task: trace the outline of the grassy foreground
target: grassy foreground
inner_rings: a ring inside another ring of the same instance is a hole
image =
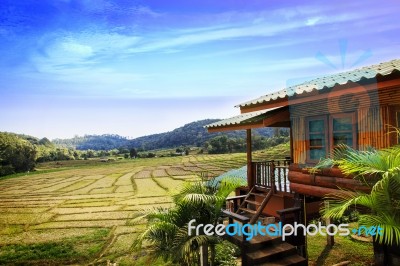
[[[53,162],[39,165],[39,171],[11,176],[0,180],[0,265],[106,265],[107,261],[116,262],[120,265],[150,265],[144,253],[134,253],[131,248],[134,239],[143,229],[145,225],[140,223],[132,223],[138,211],[148,210],[158,207],[167,207],[171,205],[171,196],[185,182],[199,180],[202,175],[215,176],[231,169],[243,166],[246,162],[246,154],[209,155],[205,154],[179,157],[171,157],[116,161],[104,163],[100,162],[72,161],[57,163]],[[331,249],[325,249],[326,238],[319,236],[308,238],[310,265],[330,265],[349,259],[355,265],[369,265],[372,260],[372,244],[357,243],[349,239],[336,238],[336,245]],[[255,153],[254,158],[258,159],[287,157],[288,145],[280,145],[274,149]],[[151,265],[166,265],[161,261],[151,263]]]
[[[347,261],[351,262],[347,265],[360,266],[366,266],[373,265],[373,250],[372,243],[368,242],[363,242],[353,239],[349,236],[345,237],[341,236],[335,236],[335,243],[333,247],[326,246],[327,241],[325,236],[317,235],[315,236],[308,236],[307,238],[309,261],[309,266],[320,266],[324,265],[328,266],[343,262]]]
[[[126,160],[105,163],[81,161],[55,162],[38,165],[38,171],[27,174],[11,176],[0,180],[0,265],[29,265],[106,264],[107,260],[123,265],[146,265],[146,259],[134,260],[131,246],[137,234],[143,230],[144,226],[141,222],[133,223],[136,213],[159,207],[167,207],[171,205],[171,195],[181,187],[184,183],[199,180],[201,176],[216,176],[231,169],[245,165],[245,154],[213,155],[204,154],[179,157]]]

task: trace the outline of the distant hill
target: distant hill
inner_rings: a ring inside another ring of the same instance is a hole
[[[204,126],[214,122],[219,121],[219,119],[206,119],[187,124],[168,132],[156,134],[140,137],[130,140],[124,137],[117,135],[86,135],[82,137],[77,136],[71,139],[56,139],[52,141],[54,144],[66,147],[75,148],[79,150],[85,150],[89,149],[96,150],[108,150],[122,148],[134,148],[148,150],[170,148],[185,146],[203,146],[205,142],[215,137],[224,135],[231,138],[245,138],[245,131],[232,131],[221,133],[208,133]],[[273,133],[273,129],[269,128],[254,129],[255,134],[266,137],[270,137]]]
[[[214,122],[219,121],[219,119],[207,119],[190,123],[183,126],[175,129],[169,132],[162,133],[145,136],[141,137],[131,140],[131,145],[136,148],[141,148],[148,150],[163,148],[170,148],[182,146],[203,146],[206,141],[217,136],[224,135],[231,138],[244,138],[246,134],[245,131],[232,131],[221,133],[222,132],[214,133],[208,133],[204,126]],[[264,128],[262,129],[255,130],[256,133],[263,136],[268,136],[268,137],[272,135],[273,129],[269,128]]]
[[[55,139],[51,141],[56,145],[68,148],[74,148],[78,150],[89,150],[87,149],[96,150],[109,150],[121,148],[130,148],[130,140],[124,137],[118,135],[110,134],[106,134],[102,135],[94,135],[76,136],[70,139]]]

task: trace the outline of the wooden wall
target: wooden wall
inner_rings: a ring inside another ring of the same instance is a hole
[[[306,160],[306,142],[305,121],[305,117],[295,117],[291,119],[291,126],[293,141],[293,162],[299,164],[304,164]]]
[[[390,140],[389,129],[386,125],[390,125],[390,109],[388,105],[384,106],[378,106],[370,108],[362,108],[358,110],[357,117],[358,135],[357,137],[358,149],[363,150],[369,147],[373,147],[379,149],[386,148],[390,146]]]
[[[374,147],[379,149],[388,147],[395,144],[393,135],[390,135],[388,125],[394,125],[394,111],[400,104],[400,87],[396,87],[382,90],[365,91],[357,95],[350,93],[343,94],[338,97],[329,97],[330,93],[326,93],[326,98],[303,104],[290,105],[290,99],[289,101],[291,117],[291,127],[293,134],[293,162],[299,164],[306,164],[306,131],[305,118],[312,116],[351,112],[355,112],[357,123],[357,148],[363,150],[369,147]]]

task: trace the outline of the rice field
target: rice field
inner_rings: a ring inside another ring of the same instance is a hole
[[[192,155],[180,157],[139,159],[105,163],[100,165],[81,165],[75,166],[69,161],[67,167],[43,173],[39,171],[23,176],[0,180],[0,265],[20,265],[25,264],[36,265],[93,264],[106,265],[107,261],[134,265],[132,246],[134,239],[144,228],[143,222],[133,220],[139,213],[161,207],[170,207],[172,203],[171,196],[186,182],[194,182],[204,176],[210,177],[244,165],[246,161],[245,154],[230,154],[228,155]],[[49,163],[42,168],[49,169]]]

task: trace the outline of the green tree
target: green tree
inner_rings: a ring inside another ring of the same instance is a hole
[[[109,154],[113,156],[117,156],[119,154],[119,150],[117,149],[113,149],[109,151]]]
[[[219,136],[210,140],[209,143],[211,147],[210,149],[209,147],[209,153],[212,154],[226,153],[229,151],[228,146],[228,138],[225,136]]]
[[[188,224],[192,219],[196,219],[196,224],[213,224],[214,226],[218,223],[222,206],[225,204],[226,197],[237,187],[244,184],[242,179],[226,178],[219,183],[214,179],[207,182],[198,182],[186,185],[178,195],[174,196],[174,207],[167,209],[159,209],[145,216],[148,221],[148,225],[145,231],[141,234],[137,240],[136,245],[140,247],[144,240],[150,242],[153,246],[153,251],[152,255],[156,258],[162,257],[166,261],[170,260],[181,265],[198,265],[199,261],[199,252],[201,247],[209,249],[213,261],[215,257],[215,245],[221,241],[217,236],[207,236],[201,229],[199,235],[192,234],[188,236]]]
[[[40,145],[48,146],[49,147],[53,146],[53,145],[49,139],[45,137],[41,139],[40,139],[38,143]]]
[[[130,158],[136,158],[138,155],[138,153],[136,149],[135,148],[131,148],[133,149],[130,149],[129,154],[130,154]]]
[[[342,217],[347,210],[355,208],[360,211],[359,225],[368,227],[373,226],[380,226],[383,230],[383,235],[377,235],[374,239],[375,248],[383,244],[384,261],[377,261],[377,263],[384,263],[384,265],[395,265],[390,261],[393,257],[389,250],[393,247],[399,248],[400,244],[400,147],[396,146],[387,149],[379,150],[358,151],[346,146],[340,146],[334,153],[333,159],[328,159],[321,162],[316,168],[322,168],[328,166],[336,165],[346,174],[355,176],[354,178],[360,180],[372,188],[370,193],[342,191],[338,193],[331,195],[327,198],[330,203],[328,208],[323,209],[323,215],[326,217],[337,219]],[[376,256],[377,259],[382,256]]]
[[[74,150],[73,152],[73,156],[75,160],[78,160],[80,157],[80,155],[78,151]]]
[[[87,150],[86,154],[87,158],[93,158],[97,155],[96,154],[93,150],[88,149],[90,150]]]
[[[9,133],[0,133],[0,176],[6,175],[19,172],[24,172],[29,171],[34,169],[35,165],[36,150],[34,145],[33,145],[28,141],[17,136],[17,135]]]

